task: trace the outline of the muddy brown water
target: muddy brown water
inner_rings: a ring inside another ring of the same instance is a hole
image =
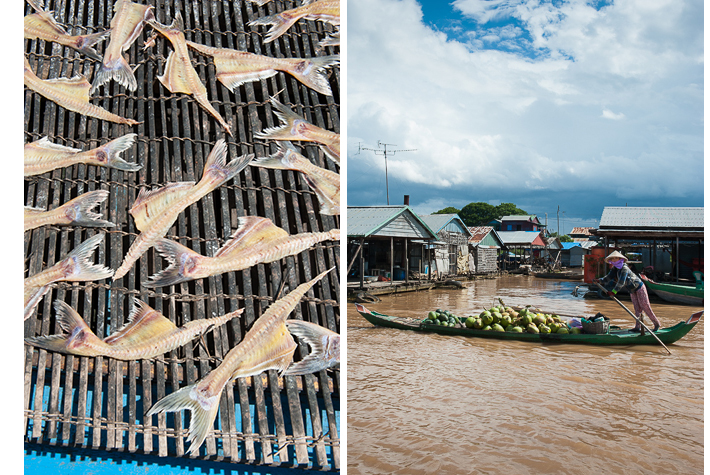
[[[703,348],[704,318],[685,338],[670,346],[671,356],[661,346],[607,347],[560,344],[539,344],[420,333],[375,327],[360,316],[349,302],[347,313],[347,474],[593,474],[703,474]],[[549,280],[526,276],[508,276],[472,282],[466,289],[414,292],[384,297],[380,303],[365,306],[386,314],[424,318],[429,310],[448,309],[461,317],[479,312],[502,299],[508,305],[532,305],[560,313],[593,315],[600,311],[611,318],[611,324],[629,328],[634,322],[616,302],[572,297],[571,293],[578,282]],[[686,319],[701,308],[665,304],[652,299],[652,307],[664,327]],[[621,301],[633,310],[629,299]]]

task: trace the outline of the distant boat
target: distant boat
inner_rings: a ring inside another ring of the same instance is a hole
[[[584,276],[582,272],[568,271],[562,271],[558,272],[532,272],[533,276],[541,278],[555,279],[574,280],[582,280]]]
[[[668,302],[689,305],[702,306],[704,303],[704,290],[691,286],[672,284],[658,283],[650,279],[643,275],[639,276],[652,292],[662,299]]]

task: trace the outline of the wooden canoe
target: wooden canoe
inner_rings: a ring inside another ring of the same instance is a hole
[[[688,286],[672,284],[658,283],[642,275],[641,277],[644,283],[649,289],[652,292],[662,299],[669,302],[673,303],[700,306],[704,304],[704,289],[697,289],[693,286]]]
[[[658,341],[650,333],[642,334],[612,326],[608,334],[560,334],[554,333],[542,334],[502,332],[477,330],[460,325],[453,327],[447,327],[424,323],[421,319],[406,317],[395,317],[371,311],[359,304],[355,304],[356,310],[369,322],[377,326],[406,330],[438,333],[444,335],[455,335],[521,341],[544,342],[555,342],[573,344],[602,345],[658,345]],[[664,344],[669,345],[683,338],[697,323],[703,315],[703,311],[692,314],[689,319],[670,327],[659,329],[655,334]],[[564,318],[569,316],[559,315]]]

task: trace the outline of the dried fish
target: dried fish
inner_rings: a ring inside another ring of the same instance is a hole
[[[172,93],[192,94],[200,105],[201,105],[219,122],[229,135],[232,135],[230,127],[208,100],[206,87],[202,83],[197,72],[193,66],[189,55],[185,37],[183,31],[183,22],[182,17],[179,12],[170,27],[153,20],[148,23],[156,30],[170,40],[173,46],[174,50],[169,53],[163,75],[158,77],[161,83]]]
[[[316,194],[320,204],[320,213],[327,215],[340,215],[340,176],[336,173],[313,164],[305,157],[296,151],[289,142],[278,143],[279,149],[276,153],[268,157],[256,158],[250,165],[273,169],[290,170],[295,170],[303,173],[306,181]]]
[[[145,286],[150,287],[173,285],[178,283],[244,269],[260,263],[269,263],[291,255],[295,255],[310,248],[317,243],[327,240],[339,240],[340,236],[339,228],[327,232],[305,233],[290,235],[267,218],[259,217],[239,217],[238,228],[222,248],[217,251],[214,257],[204,256],[172,240],[162,239],[155,244],[156,250],[171,263],[167,268],[152,276]]]
[[[120,154],[129,148],[134,143],[137,136],[135,133],[130,133],[111,141],[99,147],[83,152],[81,150],[49,142],[48,136],[24,145],[24,176],[38,175],[55,169],[69,166],[80,163],[99,166],[132,172],[142,169],[141,165],[127,162],[121,158]]]
[[[26,57],[24,61],[24,83],[27,87],[68,110],[87,116],[128,125],[136,125],[137,121],[119,116],[89,102],[89,90],[91,86],[85,77],[80,74],[70,79],[61,78],[42,80],[33,72]]]
[[[49,284],[60,281],[93,281],[107,278],[114,274],[112,270],[100,264],[93,264],[89,258],[95,249],[103,240],[105,234],[101,233],[93,236],[82,243],[63,259],[51,267],[24,280],[24,320],[28,319],[41,299],[50,289]]]
[[[102,85],[113,79],[123,86],[132,91],[137,90],[137,82],[130,66],[122,53],[127,51],[141,33],[146,22],[154,19],[153,6],[134,3],[127,0],[117,0],[113,7],[114,14],[111,21],[111,36],[101,64],[95,75],[94,81],[91,90],[92,94]]]
[[[273,41],[282,35],[294,24],[300,19],[311,20],[320,20],[335,25],[340,25],[340,0],[314,0],[316,1],[305,0],[302,5],[296,8],[283,11],[277,14],[259,18],[248,23],[249,26],[260,26],[273,25],[263,42],[267,43]]]
[[[337,55],[310,58],[306,59],[296,58],[278,58],[266,56],[224,48],[216,48],[187,41],[187,45],[202,54],[213,57],[216,69],[217,79],[233,92],[242,84],[271,77],[282,71],[290,74],[307,86],[324,95],[333,96],[330,86],[324,72],[326,68],[339,63],[339,56]]]
[[[101,215],[93,212],[91,210],[107,199],[109,195],[109,191],[105,190],[96,190],[83,194],[52,210],[46,211],[42,209],[30,207],[24,207],[24,231],[36,228],[45,225],[70,225],[96,227],[112,227],[115,223],[100,219]]]
[[[95,44],[109,36],[110,31],[106,31],[85,35],[81,35],[71,36],[61,25],[57,23],[51,13],[43,10],[36,4],[29,2],[38,12],[24,16],[24,38],[29,39],[40,39],[46,41],[55,42],[62,45],[70,47],[93,59],[101,61],[101,57],[97,53],[93,47]]]
[[[274,113],[280,120],[281,126],[277,127],[267,128],[260,133],[256,133],[253,137],[266,140],[307,141],[319,143],[323,145],[321,148],[328,157],[339,166],[340,162],[340,135],[336,133],[326,130],[312,124],[293,112],[288,108],[273,97],[272,96],[271,101],[275,109]]]
[[[126,361],[154,358],[186,344],[193,339],[241,314],[242,309],[217,317],[189,321],[179,328],[167,318],[142,301],[135,299],[133,309],[128,318],[128,323],[111,335],[102,340],[97,337],[78,313],[66,303],[62,301],[55,301],[54,306],[62,334],[29,338],[24,338],[27,344],[47,350],[83,356],[105,356]]]
[[[214,423],[223,389],[232,379],[252,376],[274,368],[282,374],[293,361],[293,355],[296,345],[285,324],[286,319],[306,292],[318,281],[333,269],[331,268],[310,281],[300,285],[286,296],[272,304],[254,324],[239,344],[228,352],[221,364],[204,378],[196,383],[182,388],[158,401],[147,413],[147,417],[163,412],[175,412],[187,409],[192,412],[188,438],[191,453],[196,454]]]
[[[298,375],[309,374],[331,368],[339,369],[340,359],[340,335],[328,329],[310,322],[292,319],[286,321],[286,326],[291,334],[306,342],[311,347],[312,351],[300,361],[291,365],[284,373],[286,375]]]
[[[141,190],[135,202],[129,212],[134,218],[137,228],[142,232],[133,242],[126,255],[123,262],[114,275],[115,280],[125,275],[139,257],[165,235],[179,215],[183,210],[226,182],[237,175],[253,158],[253,154],[243,155],[226,164],[227,148],[224,140],[220,139],[216,143],[206,160],[202,178],[197,184],[190,182],[183,182],[171,183],[152,191]]]

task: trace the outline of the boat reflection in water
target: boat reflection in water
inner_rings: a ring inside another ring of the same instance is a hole
[[[347,309],[348,369],[348,474],[384,473],[703,473],[703,344],[704,318],[683,338],[670,346],[671,356],[660,345],[600,346],[487,339],[375,327],[360,316],[351,302]],[[447,309],[462,317],[480,313],[503,299],[507,305],[530,305],[571,315],[594,315],[601,312],[620,328],[632,328],[634,320],[613,301],[576,298],[570,294],[578,282],[537,279],[532,276],[508,276],[472,282],[463,290],[438,290],[385,296],[380,303],[367,304],[367,308],[384,314],[423,319],[431,309]],[[665,328],[687,319],[703,308],[668,304],[653,299],[651,306]]]

